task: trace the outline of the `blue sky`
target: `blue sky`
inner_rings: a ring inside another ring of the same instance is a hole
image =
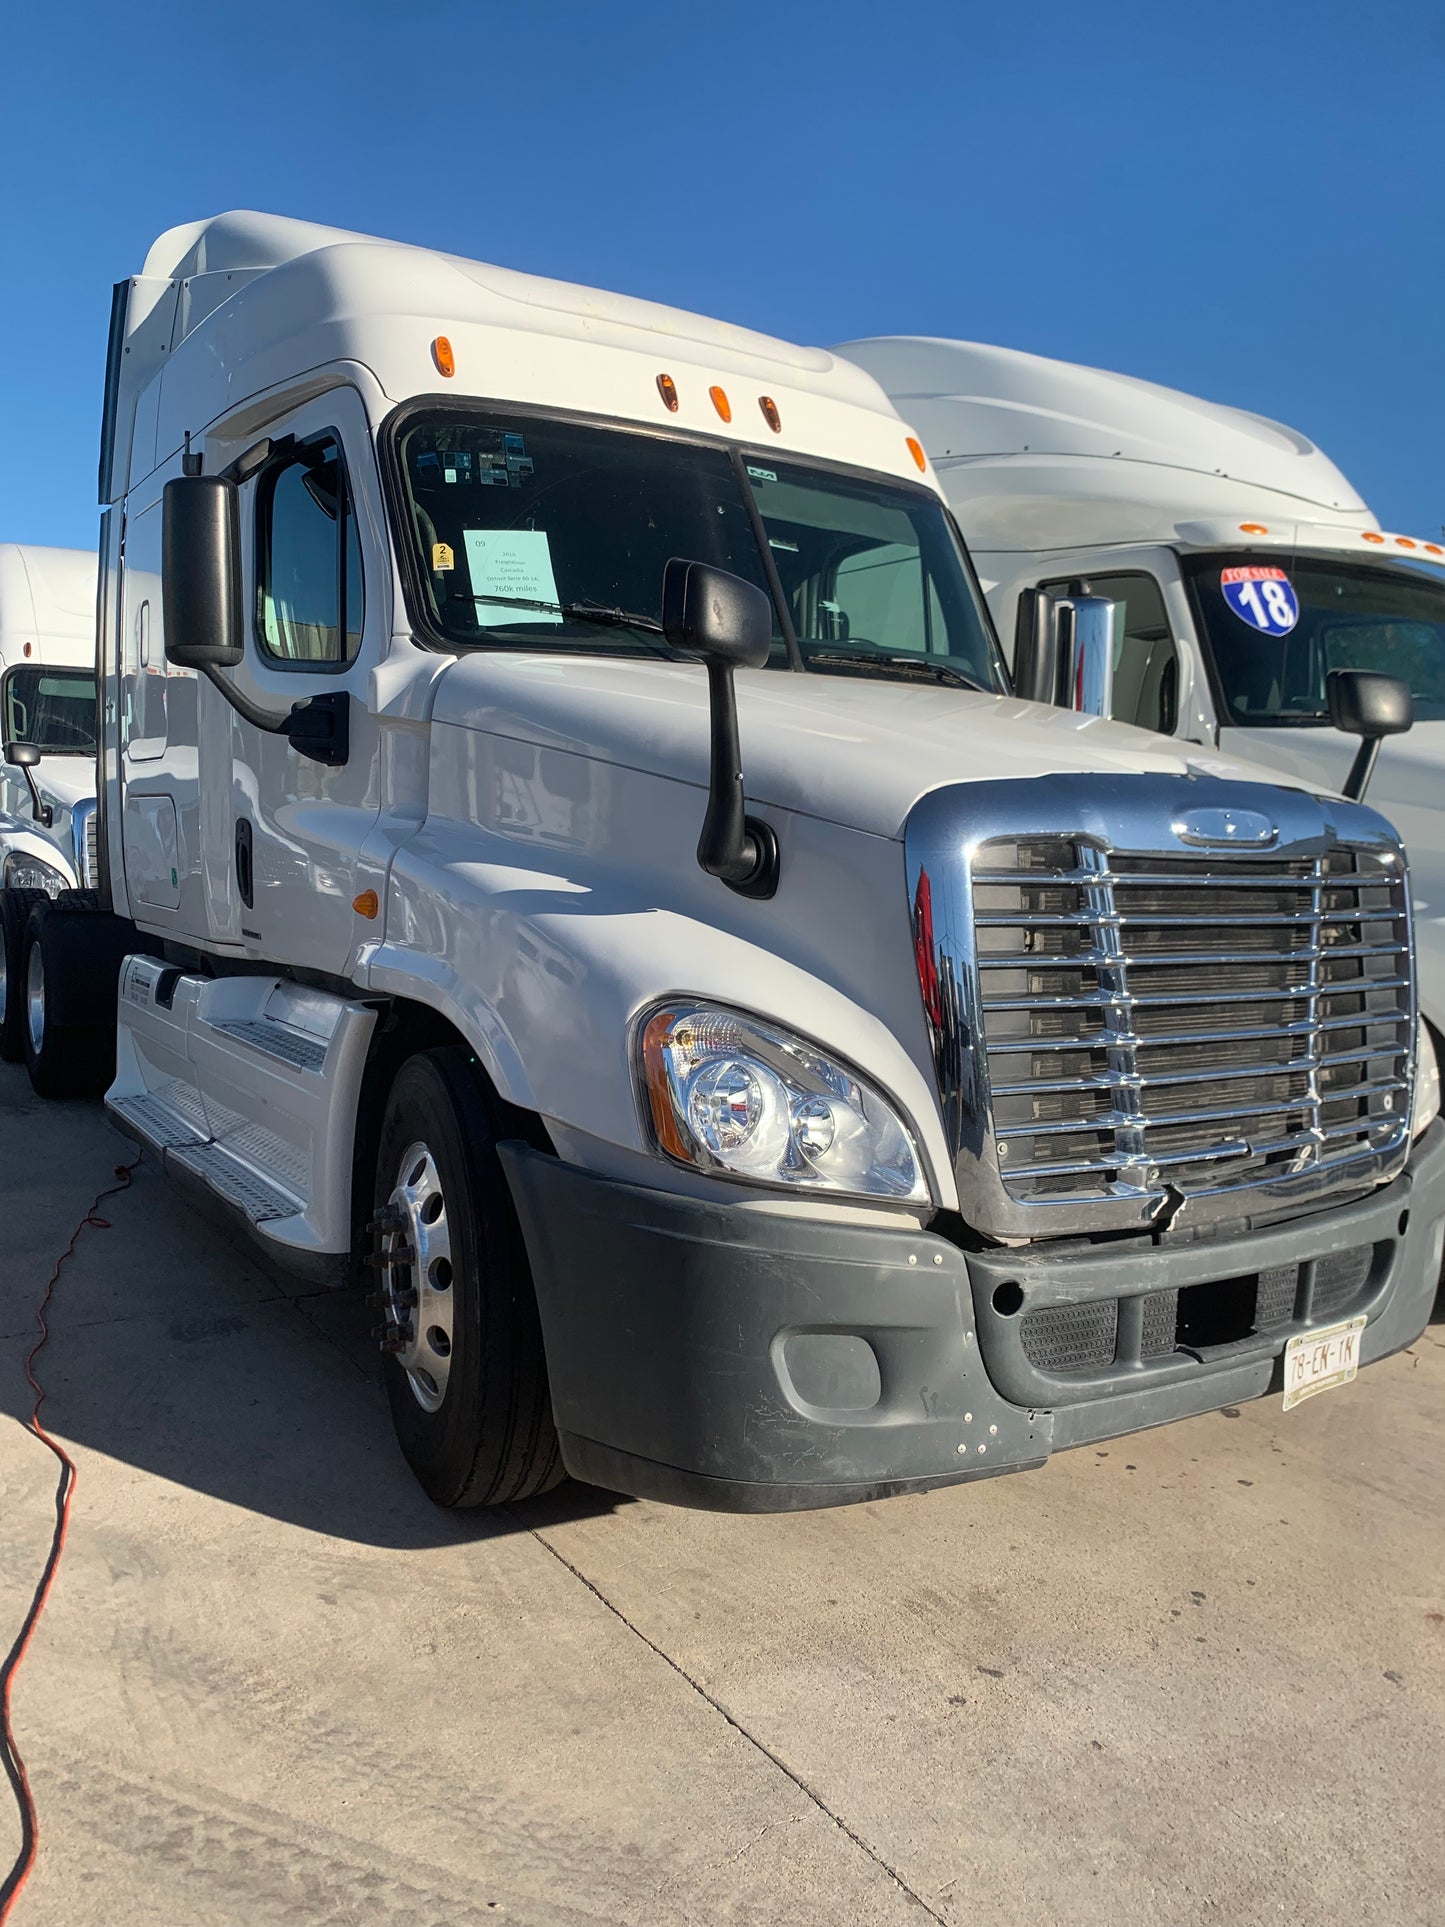
[[[733,0],[713,6],[603,0],[323,5],[303,0],[110,7],[10,10],[0,72],[0,538],[90,545],[97,526],[94,483],[109,290],[165,227],[235,206],[287,212],[688,306],[804,342],[886,331],[963,335],[1113,367],[1287,420],[1322,443],[1389,527],[1434,536],[1445,521],[1445,256],[1442,252],[1440,129],[1445,93],[1445,9],[1398,0],[1218,0],[1207,6],[1035,3],[985,7],[968,0]]]

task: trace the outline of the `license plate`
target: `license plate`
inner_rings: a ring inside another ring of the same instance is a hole
[[[1285,1357],[1283,1409],[1287,1411],[1302,1401],[1318,1393],[1344,1385],[1354,1379],[1358,1371],[1360,1338],[1367,1321],[1363,1314],[1344,1323],[1297,1335],[1287,1342]]]

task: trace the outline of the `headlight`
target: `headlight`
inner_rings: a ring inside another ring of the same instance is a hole
[[[764,1184],[923,1204],[931,1199],[913,1136],[889,1101],[852,1071],[809,1042],[721,1007],[676,1001],[650,1015],[641,1032],[642,1073],[652,1127],[659,1146],[669,1155],[698,1169]]]
[[[1439,1064],[1430,1032],[1425,1020],[1420,1018],[1417,1027],[1416,1076],[1411,1123],[1412,1138],[1420,1135],[1439,1113],[1441,1108],[1441,1082]]]
[[[41,890],[53,899],[63,889],[68,887],[65,877],[40,859],[23,852],[13,852],[6,858],[4,868],[4,885],[8,888]]]

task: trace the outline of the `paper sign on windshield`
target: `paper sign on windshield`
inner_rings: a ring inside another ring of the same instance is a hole
[[[515,622],[559,624],[563,618],[557,610],[527,606],[536,603],[556,604],[559,599],[551,560],[548,536],[545,531],[515,530],[496,531],[467,529],[464,533],[468,567],[473,595],[477,597],[478,621],[483,626],[498,626]]]
[[[1250,565],[1225,568],[1220,575],[1222,593],[1234,614],[1262,633],[1277,636],[1289,633],[1298,624],[1299,605],[1293,586],[1283,570],[1275,566]]]

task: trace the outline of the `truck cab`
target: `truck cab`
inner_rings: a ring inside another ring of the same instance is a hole
[[[34,896],[94,885],[97,867],[95,819],[97,736],[95,685],[95,553],[31,544],[0,543],[0,1057],[14,1061],[21,1056],[22,995],[15,990],[25,909]]]
[[[1013,697],[983,596],[923,448],[870,377],[834,356],[649,303],[286,219],[243,212],[167,232],[114,298],[102,456],[103,879],[97,902],[36,906],[26,943],[49,1042],[63,1062],[85,1011],[115,1010],[109,1111],[188,1191],[298,1273],[337,1284],[368,1277],[396,1435],[424,1490],[444,1506],[521,1499],[562,1475],[694,1505],[775,1510],[855,1501],[1041,1465],[1054,1450],[1274,1391],[1293,1398],[1411,1342],[1427,1319],[1445,1231],[1445,1139],[1432,1056],[1419,1042],[1405,864],[1395,832],[1374,812],[1218,754]],[[152,680],[128,703],[125,681],[148,648]]]
[[[1111,716],[1142,728],[1247,757],[1323,789],[1343,788],[1356,744],[1331,722],[1327,683],[1332,670],[1368,670],[1408,681],[1415,706],[1412,730],[1382,746],[1369,797],[1399,828],[1410,855],[1423,1008],[1439,1037],[1445,1024],[1445,543],[1385,532],[1336,465],[1305,436],[1281,423],[1132,378],[981,343],[885,336],[841,345],[837,351],[871,371],[917,427],[974,552],[1001,635],[1010,646],[1035,593],[1064,598],[1081,580],[1117,609]]]

